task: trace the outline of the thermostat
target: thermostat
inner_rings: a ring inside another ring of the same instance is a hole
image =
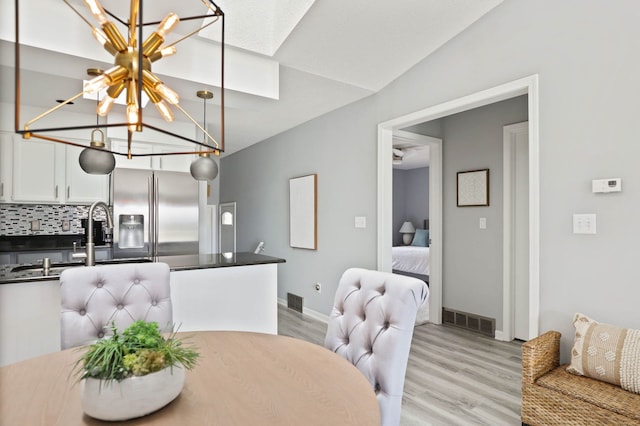
[[[598,179],[592,181],[592,192],[596,193],[621,192],[621,178],[611,178],[609,179]]]

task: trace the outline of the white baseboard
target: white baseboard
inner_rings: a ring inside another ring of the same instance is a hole
[[[508,339],[507,335],[501,330],[495,330],[495,339],[501,341],[509,341],[513,339]]]
[[[304,307],[303,308],[303,315],[306,315],[312,318],[320,321],[324,323],[328,323],[328,318],[330,318],[326,315],[311,309]],[[278,304],[287,307],[287,303],[285,299],[278,298]]]

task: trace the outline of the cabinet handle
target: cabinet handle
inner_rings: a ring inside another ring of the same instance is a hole
[[[54,198],[57,199],[58,199],[58,185],[56,185],[55,188]]]
[[[70,186],[67,186],[66,197],[68,200],[70,197]]]

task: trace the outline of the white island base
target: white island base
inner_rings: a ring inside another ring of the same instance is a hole
[[[180,331],[211,330],[225,330],[248,331],[277,334],[277,263],[171,271],[170,281],[173,310],[173,321]],[[48,280],[1,284],[0,289],[0,366],[6,365],[60,350],[60,301],[59,280]]]

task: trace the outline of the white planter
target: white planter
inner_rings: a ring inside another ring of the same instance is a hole
[[[178,366],[174,366],[148,375],[128,378],[121,381],[101,381],[97,379],[88,378],[81,381],[81,396],[83,409],[86,414],[97,419],[113,421],[130,419],[143,416],[153,412],[163,407],[175,399],[180,393],[184,384],[185,374],[184,369]]]

